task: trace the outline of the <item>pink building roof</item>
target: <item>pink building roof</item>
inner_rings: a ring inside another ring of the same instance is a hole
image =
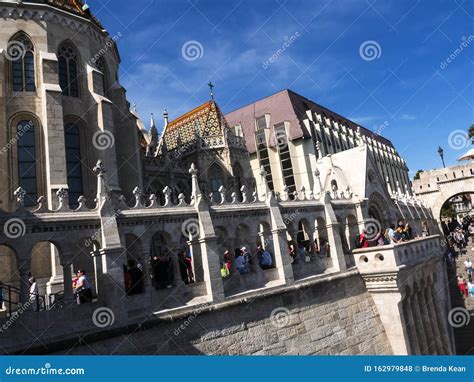
[[[359,125],[362,134],[372,138],[377,141],[393,147],[392,143],[379,135],[328,109],[288,89],[279,92],[233,111],[225,115],[226,119],[230,127],[240,124],[244,133],[247,148],[250,153],[256,152],[255,135],[255,119],[266,114],[271,114],[270,126],[273,126],[286,121],[290,122],[289,140],[301,138],[310,138],[310,134],[304,126],[303,120],[307,118],[306,111],[311,109],[313,113],[324,115],[328,118],[337,122],[341,122],[347,127],[355,131]]]

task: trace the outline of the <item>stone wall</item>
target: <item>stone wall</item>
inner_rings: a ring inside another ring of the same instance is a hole
[[[62,344],[62,348],[55,351],[60,354],[245,354],[392,354],[391,348],[373,301],[358,273],[349,273],[299,283],[294,286],[256,292],[218,304],[168,314],[155,321],[112,332],[83,337],[79,343]],[[50,351],[55,348],[48,345]]]

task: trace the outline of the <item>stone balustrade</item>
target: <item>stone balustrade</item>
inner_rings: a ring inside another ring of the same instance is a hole
[[[358,249],[354,251],[355,262],[375,303],[395,354],[454,354],[454,347],[452,343],[452,329],[448,324],[448,313],[450,305],[447,279],[444,261],[444,247],[439,235],[418,238],[402,243]]]

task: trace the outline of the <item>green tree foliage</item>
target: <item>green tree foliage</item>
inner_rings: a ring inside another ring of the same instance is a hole
[[[474,124],[473,124],[469,127],[468,131],[468,134],[469,138],[474,138]]]
[[[443,206],[441,210],[441,214],[440,214],[442,218],[448,218],[452,219],[456,218],[456,213],[453,208],[451,204],[448,202],[446,202]]]
[[[414,177],[414,180],[416,180],[420,178],[420,174],[425,171],[420,169],[416,172],[416,173]]]

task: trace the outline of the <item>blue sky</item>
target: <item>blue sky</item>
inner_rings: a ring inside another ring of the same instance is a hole
[[[455,130],[466,130],[474,121],[473,105],[474,101],[474,2],[469,0],[443,1],[432,0],[420,1],[278,0],[226,1],[88,0],[89,6],[111,35],[122,34],[117,42],[122,58],[120,81],[126,88],[128,99],[137,103],[139,113],[148,125],[150,111],[159,117],[165,107],[173,119],[209,99],[208,81],[214,82],[216,99],[223,111],[227,112],[286,88],[291,89],[373,130],[378,130],[393,142],[400,154],[406,159],[412,175],[419,169],[431,169],[441,165],[437,150],[439,144],[444,148],[446,164],[451,166],[468,148]],[[182,48],[192,44],[189,52]],[[368,44],[368,51],[360,49]]]

